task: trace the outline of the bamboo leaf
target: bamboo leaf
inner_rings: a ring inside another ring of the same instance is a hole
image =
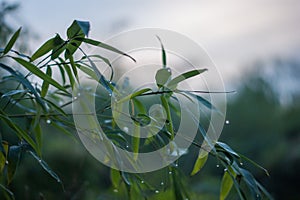
[[[42,85],[41,92],[41,97],[45,97],[48,91],[49,87],[49,82],[45,81],[44,80]],[[50,77],[52,77],[52,71],[51,67],[48,66],[46,72],[46,74]]]
[[[164,48],[163,44],[160,38],[160,37],[157,36],[158,39],[161,45],[162,57],[163,68],[165,69],[167,64],[166,57],[166,52]]]
[[[132,57],[124,52],[121,51],[116,48],[104,43],[94,40],[87,38],[75,38],[75,40],[83,41],[84,42],[88,44],[92,44],[91,45],[106,49],[107,50],[123,55],[128,57],[134,61],[135,62],[137,61]]]
[[[121,178],[120,171],[116,170],[111,168],[110,171],[110,177],[112,184],[115,188],[119,188],[120,184],[122,179]]]
[[[9,189],[4,186],[5,185],[0,184],[0,188],[4,191],[5,198],[8,200],[15,200],[14,195]]]
[[[74,20],[67,30],[67,35],[68,39],[72,39],[76,37],[81,37],[88,36],[88,33],[90,29],[90,25],[89,22],[85,21],[82,21]]]
[[[195,175],[197,173],[202,169],[206,162],[208,157],[208,152],[205,151],[201,149],[199,152],[198,158],[197,159],[194,165],[193,169],[191,173],[191,176]]]
[[[228,195],[234,183],[233,178],[237,177],[236,176],[235,172],[234,172],[230,166],[229,166],[227,170],[225,172],[222,179],[220,191],[220,200],[225,200],[225,199]]]
[[[30,154],[35,158],[45,171],[59,183],[62,183],[61,179],[59,177],[49,166],[46,162],[36,155],[33,151],[29,151]]]
[[[176,77],[170,81],[167,85],[168,88],[172,90],[176,88],[178,84],[179,83],[185,80],[200,74],[208,70],[206,69],[195,69],[197,70],[192,70],[179,75],[179,76]]]
[[[218,147],[219,147],[228,153],[238,158],[240,158],[240,156],[233,150],[232,150],[231,146],[230,148],[227,144],[220,142],[218,142],[216,143]]]
[[[156,73],[155,78],[157,86],[160,87],[164,86],[170,78],[171,77],[171,73],[170,69],[164,68],[163,69],[159,69]]]
[[[1,97],[2,98],[12,96],[19,94],[23,94],[28,92],[28,90],[25,90],[22,89],[18,90],[12,90],[8,92],[3,94]]]
[[[136,92],[135,92],[132,94],[130,94],[124,97],[117,102],[120,103],[121,103],[129,100],[134,98],[135,97],[140,96],[140,95],[149,91],[153,91],[152,90],[151,88],[145,88],[140,90]]]
[[[40,69],[31,63],[20,58],[14,57],[12,58],[31,72],[43,80],[48,82],[48,83],[52,85],[58,89],[67,93],[66,89],[53,79],[40,70]]]
[[[34,54],[32,55],[30,60],[33,61],[41,57],[51,51],[54,47],[54,42],[55,38],[52,38],[50,39],[43,44],[40,48],[36,50]]]
[[[132,148],[134,155],[134,160],[137,160],[139,151],[140,137],[140,126],[135,124],[134,127],[134,134],[132,138]]]
[[[62,52],[66,49],[67,42],[62,39],[59,34],[56,34],[55,38],[54,36],[54,45],[51,55],[51,59],[53,60],[59,57]]]
[[[22,28],[20,27],[13,35],[9,41],[4,49],[3,53],[6,54],[9,52],[15,43],[17,39],[18,38]]]
[[[9,118],[8,118],[4,112],[0,110],[0,119],[2,119],[9,127],[15,131],[17,135],[20,139],[24,139],[29,145],[36,150],[37,150],[37,147],[35,143],[31,137],[23,130]]]
[[[21,154],[21,147],[19,146],[11,146],[9,147],[8,160],[7,158],[8,162],[7,175],[8,184],[10,184],[14,177],[17,166],[18,166]]]

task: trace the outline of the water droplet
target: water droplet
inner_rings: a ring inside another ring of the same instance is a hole
[[[77,96],[74,96],[73,99],[76,100],[77,100]]]
[[[164,182],[161,182],[160,185],[164,185]]]
[[[218,168],[221,166],[218,164],[215,166]]]
[[[171,72],[171,69],[169,68],[166,70],[169,72]]]
[[[110,94],[109,92],[109,96],[112,96],[111,92]]]
[[[226,119],[225,124],[230,124],[230,122],[231,121],[227,120]]]
[[[110,119],[106,120],[104,120],[104,123],[111,123],[113,121]]]
[[[167,172],[171,175],[172,173],[172,171]]]
[[[258,198],[261,196],[258,194],[255,196]]]
[[[225,173],[227,170],[227,168],[225,168],[224,171]]]
[[[190,200],[187,198],[185,198],[185,200]]]
[[[123,127],[123,131],[126,133],[130,132],[129,131],[128,127]]]
[[[178,167],[178,164],[176,162],[175,167]]]
[[[77,96],[79,97],[81,94],[82,93],[78,93]]]
[[[159,190],[155,190],[156,195],[158,192],[159,194]]]
[[[114,189],[113,192],[117,193],[119,191],[116,189]]]
[[[48,118],[46,121],[47,124],[50,124],[51,122],[50,118],[49,120]]]
[[[10,163],[6,160],[5,163],[7,165]]]
[[[129,148],[129,145],[126,145],[126,148]]]
[[[141,183],[144,184],[144,180],[142,180]]]
[[[240,161],[240,165],[243,165],[242,161],[241,163]]]
[[[41,159],[38,160],[41,164],[42,160]]]

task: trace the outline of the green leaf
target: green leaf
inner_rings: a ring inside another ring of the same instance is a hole
[[[16,124],[8,117],[7,116],[1,109],[0,111],[0,119],[1,119],[12,129],[16,132],[17,136],[21,139],[23,138],[27,143],[31,145],[31,147],[35,149],[36,151],[37,149],[37,147],[35,143],[31,137],[22,129]]]
[[[201,149],[199,152],[198,158],[197,159],[194,165],[193,169],[191,173],[191,177],[192,176],[199,172],[202,168],[206,162],[208,157],[208,152],[205,151]]]
[[[8,92],[3,94],[1,97],[2,98],[12,96],[19,94],[23,94],[28,92],[28,90],[24,90],[20,89],[22,90],[12,90]]]
[[[258,187],[264,194],[269,200],[273,200],[274,199],[268,191],[257,181],[256,180],[256,184]]]
[[[149,91],[153,91],[152,90],[151,88],[145,88],[140,90],[136,92],[135,92],[132,94],[130,94],[124,97],[117,102],[120,103],[121,103],[129,100],[134,98],[135,97],[139,96],[140,95]]]
[[[71,58],[73,55],[77,50],[81,44],[83,42],[79,41],[76,41],[72,39],[72,40],[69,41],[66,46],[65,54],[65,58],[66,60]]]
[[[52,85],[58,89],[67,93],[66,89],[53,79],[40,70],[40,69],[31,63],[24,60],[20,58],[14,57],[12,58],[31,72],[43,80],[48,82],[48,83]]]
[[[254,199],[261,199],[261,194],[256,183],[256,181],[252,174],[247,170],[240,168],[239,170],[241,174],[243,179],[248,186],[251,192]]]
[[[29,80],[25,78],[22,74],[3,64],[1,63],[0,62],[0,67],[4,69],[12,74],[14,78],[15,79],[19,82],[32,93],[35,97],[37,102],[41,105],[44,110],[47,110],[45,103],[38,94],[36,90],[29,81]]]
[[[132,116],[131,115],[132,120],[136,122],[136,125],[141,126],[142,126],[142,127],[147,125],[150,124],[151,120],[151,119],[148,115],[141,113],[136,114],[138,115]]]
[[[42,131],[40,123],[39,123],[34,127],[35,141],[36,139],[37,147],[38,151],[37,152],[39,156],[41,156],[42,140]],[[38,119],[37,119],[38,121],[40,120]]]
[[[134,155],[134,160],[137,160],[139,151],[140,137],[140,126],[136,125],[134,125],[134,133],[132,139],[132,148]]]
[[[81,37],[88,36],[88,33],[90,29],[90,25],[89,22],[85,21],[82,21],[74,20],[70,26],[67,30],[67,33],[68,39],[72,39],[76,37]]]
[[[71,87],[74,88],[75,81],[70,67],[68,64],[64,64],[65,71],[66,71],[68,76]]]
[[[62,182],[58,175],[51,169],[47,163],[36,155],[33,151],[29,151],[30,154],[35,158],[45,171],[59,183],[63,183]]]
[[[4,141],[3,140],[1,144],[0,142],[1,153],[0,151],[0,173],[1,175],[4,168],[6,161],[7,154],[8,150],[7,151],[8,147],[8,143]]]
[[[228,168],[225,172],[222,179],[220,191],[220,200],[225,200],[225,199],[228,195],[234,183],[234,180],[233,180],[236,176],[235,172],[234,172],[230,166],[228,166]]]
[[[202,73],[208,70],[206,69],[195,69],[197,70],[192,70],[184,73],[176,77],[170,81],[167,85],[168,88],[172,90],[176,88],[178,84],[179,83],[189,78],[193,77]]]
[[[137,61],[134,58],[127,54],[121,51],[116,48],[104,43],[94,40],[87,38],[75,38],[75,40],[83,41],[84,42],[88,44],[90,44],[94,46],[100,47],[113,52],[129,57],[131,59],[135,62]]]
[[[67,42],[62,39],[59,34],[56,34],[55,38],[54,36],[54,45],[51,55],[51,59],[53,60],[59,57],[62,52],[66,49]]]
[[[163,68],[166,68],[167,63],[166,58],[166,53],[162,42],[160,38],[160,37],[157,36],[158,39],[161,45],[162,57]]]
[[[63,85],[65,85],[66,79],[65,75],[65,71],[61,65],[62,64],[57,63],[58,69],[59,67],[61,78],[62,76]]]
[[[93,79],[97,81],[99,80],[97,77],[97,76],[93,70],[85,66],[78,64],[75,65],[80,69],[80,70],[88,75]]]
[[[73,73],[78,82],[79,82],[78,73],[77,68],[74,62],[74,59],[72,55],[71,54],[69,58]]]
[[[170,79],[171,75],[171,73],[170,69],[164,68],[163,69],[159,69],[156,73],[155,77],[157,86],[160,87],[164,86],[166,82]]]
[[[110,171],[110,177],[113,187],[118,188],[119,188],[121,181],[122,180],[121,177],[120,171],[116,170],[111,168]]]
[[[5,185],[0,184],[0,188],[4,191],[5,198],[8,200],[15,200],[14,195],[9,189],[4,186]]]
[[[217,144],[217,146],[224,150],[226,152],[238,158],[240,158],[240,156],[233,150],[232,150],[231,146],[230,148],[227,144],[220,142],[215,143]]]
[[[267,176],[270,176],[269,172],[267,171],[269,170],[267,170],[263,167],[247,157],[239,153],[239,156],[243,159],[249,162],[255,166],[256,167],[264,171]]]
[[[218,109],[212,104],[207,100],[204,98],[198,95],[191,93],[193,92],[185,91],[179,91],[179,93],[184,93],[188,94],[197,99],[199,103],[200,103],[206,107],[213,110],[218,112],[220,113]]]
[[[41,97],[45,97],[48,91],[49,87],[49,82],[45,81],[44,80],[42,85],[41,92]],[[46,72],[46,74],[50,77],[52,77],[52,70],[50,66],[48,66]]]
[[[36,60],[36,59],[41,57],[51,51],[54,47],[54,42],[55,38],[52,38],[50,39],[43,44],[37,51],[36,49],[36,52],[32,55],[30,60],[32,61]]]
[[[7,175],[8,184],[10,184],[13,179],[15,172],[20,160],[21,152],[21,147],[19,146],[10,146],[9,148],[8,159],[7,157],[8,162]]]
[[[138,108],[139,113],[146,114],[147,112],[144,104],[136,98],[132,98],[133,102],[134,102],[134,106]]]
[[[82,60],[88,58],[86,57],[92,58],[93,57],[101,59],[101,60],[109,66],[111,70],[111,74],[110,79],[111,81],[113,79],[114,71],[110,62],[108,59],[99,55],[88,55],[90,56],[86,56],[82,57]]]
[[[18,38],[22,28],[20,27],[13,35],[6,46],[3,52],[5,54],[7,54],[11,49],[15,43],[17,39]]]

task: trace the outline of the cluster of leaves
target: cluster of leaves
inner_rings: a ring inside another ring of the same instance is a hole
[[[111,46],[87,37],[90,29],[90,23],[75,20],[67,30],[67,38],[63,39],[59,34],[48,40],[31,56],[25,55],[12,49],[21,31],[16,31],[4,48],[0,50],[0,69],[5,72],[1,80],[0,84],[12,86],[14,88],[5,88],[0,90],[1,99],[0,117],[1,126],[5,126],[18,137],[19,144],[10,144],[2,138],[0,158],[1,188],[4,192],[7,199],[13,199],[13,193],[8,189],[20,159],[23,153],[30,153],[48,173],[59,182],[62,182],[42,158],[42,142],[43,132],[41,126],[43,121],[72,136],[68,130],[75,128],[70,114],[66,113],[66,107],[77,99],[72,98],[72,90],[79,81],[79,70],[100,83],[108,94],[123,92],[113,83],[113,69],[109,60],[99,55],[87,55],[81,48],[82,44],[92,45],[98,48],[102,48],[126,56],[135,61],[131,56]],[[108,120],[100,114],[100,120],[105,126],[105,133],[116,145],[131,144],[131,149],[137,156],[142,147],[150,143],[159,146],[167,144],[176,136],[173,112],[180,116],[180,110],[175,102],[177,100],[174,94],[182,94],[188,99],[195,98],[203,105],[215,112],[216,108],[207,100],[193,91],[185,91],[178,89],[178,84],[185,80],[203,73],[207,69],[198,69],[186,72],[176,77],[172,77],[171,69],[167,67],[166,52],[161,42],[163,68],[158,70],[155,77],[157,86],[157,91],[150,88],[143,88],[123,98],[118,102],[131,101],[131,118],[137,125],[142,126],[149,124],[150,118],[147,114],[147,108],[139,97],[151,95],[159,97],[161,104],[166,112],[167,122],[160,133],[146,141],[139,138],[139,129],[135,130],[135,137],[131,137],[131,141],[124,135],[110,115]],[[191,175],[198,173],[204,165],[209,154],[215,157],[225,169],[220,190],[220,199],[225,199],[233,186],[241,199],[246,199],[249,191],[253,199],[260,199],[264,197],[271,198],[267,192],[248,171],[239,164],[243,160],[267,171],[242,155],[237,153],[227,145],[221,142],[212,143],[206,135],[205,129],[199,123],[199,132],[207,144],[212,145],[212,149],[209,153],[196,142],[191,143],[200,148],[199,155],[192,170]],[[153,186],[143,181],[140,175],[127,173],[111,169],[111,179],[113,187],[128,194],[128,199],[146,199],[149,195],[157,193]],[[176,164],[168,167],[170,188],[174,191],[173,197],[178,200],[191,198],[184,186],[178,166]],[[112,71],[110,79],[106,78],[98,69],[94,62],[103,61]],[[60,71],[61,81],[56,81],[53,77],[53,69]],[[101,110],[109,113],[111,108],[110,99],[107,100],[108,104]],[[26,125],[18,123],[18,118],[23,118],[27,120]],[[11,113],[7,108],[16,108],[19,113]],[[76,60],[75,53],[81,53],[82,57]],[[247,185],[246,191],[242,186],[242,182]],[[19,71],[26,71],[26,75]]]

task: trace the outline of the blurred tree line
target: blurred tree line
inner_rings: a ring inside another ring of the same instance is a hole
[[[253,66],[254,69],[251,74],[244,75],[241,87],[237,90],[237,94],[233,96],[229,102],[228,107],[227,117],[231,122],[229,126],[225,126],[221,138],[241,152],[255,160],[269,170],[271,176],[266,178],[261,172],[257,172],[266,186],[276,199],[300,199],[300,195],[298,191],[300,173],[298,169],[300,168],[300,95],[299,89],[300,81],[297,77],[300,77],[300,63],[298,59],[276,59],[263,63],[258,63]]]

